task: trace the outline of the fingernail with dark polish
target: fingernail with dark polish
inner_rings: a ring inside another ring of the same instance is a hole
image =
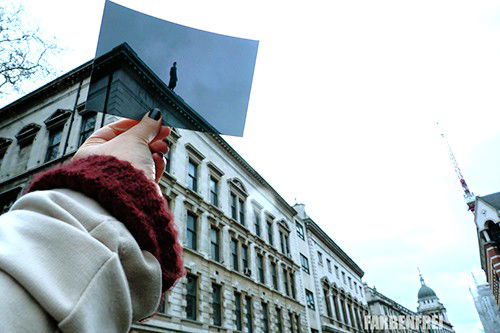
[[[155,120],[159,120],[161,116],[161,112],[160,109],[156,108],[155,108],[149,112],[148,116],[153,119]]]

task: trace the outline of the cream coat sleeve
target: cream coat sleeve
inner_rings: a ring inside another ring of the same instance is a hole
[[[0,216],[0,332],[128,332],[132,322],[152,315],[159,304],[161,293],[161,267],[153,255],[140,249],[137,243],[123,224],[112,217],[93,200],[77,192],[65,189],[30,192],[19,199],[7,214]]]

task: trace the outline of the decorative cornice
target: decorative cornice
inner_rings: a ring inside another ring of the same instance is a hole
[[[71,114],[71,110],[58,109],[47,119],[43,122],[45,123],[46,127],[50,129],[58,126],[62,126],[70,116]]]
[[[309,230],[325,244],[331,250],[343,260],[347,265],[350,268],[362,279],[364,272],[345,252],[325,233],[310,217],[304,220],[307,230]]]
[[[30,143],[34,138],[40,129],[41,127],[40,125],[33,123],[32,123],[25,126],[15,135],[17,140],[19,144],[24,145],[22,144]]]

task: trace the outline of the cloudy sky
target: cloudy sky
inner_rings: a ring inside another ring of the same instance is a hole
[[[221,1],[119,0],[120,4],[178,23],[218,33],[260,40],[246,129],[243,138],[227,137],[228,141],[292,204],[296,201],[305,203],[308,212],[366,272],[365,281],[383,293],[415,311],[419,286],[417,266],[421,269],[428,285],[432,287],[448,310],[449,317],[459,333],[480,332],[480,324],[468,290],[471,270],[482,280],[474,222],[462,199],[462,192],[435,124],[437,120],[446,131],[471,189],[479,196],[500,191],[500,98],[500,1],[385,1]],[[66,71],[94,57],[104,0],[50,1],[24,0],[26,15],[46,33],[57,37],[59,45],[65,49],[59,59],[61,71]]]

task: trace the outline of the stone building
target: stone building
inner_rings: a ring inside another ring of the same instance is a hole
[[[305,288],[308,317],[311,324],[312,332],[363,332],[363,319],[367,309],[364,293],[362,279],[364,272],[306,213],[304,204],[298,204],[294,206],[299,215],[296,223],[298,232],[302,241],[297,244],[302,268],[302,279]]]
[[[426,285],[422,276],[420,275],[421,286],[418,292],[418,303],[417,312],[412,311],[386,296],[365,284],[366,299],[371,317],[365,325],[378,320],[378,325],[375,325],[375,329],[370,326],[374,333],[383,332],[406,333],[417,332],[421,333],[425,332],[434,333],[454,333],[453,327],[449,321],[444,305],[439,300],[436,294],[430,287]],[[386,327],[382,328],[382,320],[384,319]]]
[[[185,250],[183,255],[187,274],[169,291],[156,316],[140,324],[133,324],[132,332],[361,332],[358,322],[365,309],[364,295],[360,289],[363,272],[315,223],[292,207],[220,136],[175,128],[168,139],[171,148],[167,156],[167,170],[159,183],[172,211]],[[21,193],[33,174],[65,162],[95,129],[119,118],[86,110],[85,103],[93,64],[91,60],[0,110],[0,208],[5,212]],[[125,48],[111,51],[99,65],[94,67],[102,80],[113,86],[108,88],[110,105],[146,95],[153,104],[162,107],[180,123],[191,122],[190,128],[204,128],[191,116],[189,106],[162,83],[130,50]],[[311,272],[305,273],[302,257],[310,258]],[[324,285],[329,287],[327,295],[330,311],[324,305]],[[317,258],[319,250],[325,258]],[[339,328],[330,331],[328,325]],[[127,82],[134,83],[125,90]]]
[[[488,284],[478,284],[474,277],[475,285],[474,291],[469,288],[471,294],[473,298],[475,306],[482,324],[485,333],[500,333],[500,311],[494,299],[490,288]]]
[[[379,316],[390,316],[394,317],[396,316],[415,317],[418,315],[413,311],[412,311],[386,296],[379,292],[375,287],[371,288],[365,284],[364,287],[366,294],[366,299],[369,309],[370,315]],[[372,332],[376,333],[379,332],[404,333],[408,333],[419,332],[420,330],[410,325],[405,325],[405,329],[393,328],[395,329],[378,330],[376,329]]]
[[[439,327],[434,331],[441,333],[454,333],[453,327],[450,322],[448,318],[446,309],[439,299],[435,292],[428,286],[426,284],[421,274],[420,276],[421,287],[418,292],[418,301],[417,314],[424,316],[436,316],[440,318],[442,322],[436,323]]]
[[[476,197],[474,215],[475,223],[477,228],[480,258],[481,262],[481,266],[486,275],[486,279],[491,289],[493,296],[498,307],[500,310],[500,216],[499,212],[500,208],[500,192],[488,195]]]

